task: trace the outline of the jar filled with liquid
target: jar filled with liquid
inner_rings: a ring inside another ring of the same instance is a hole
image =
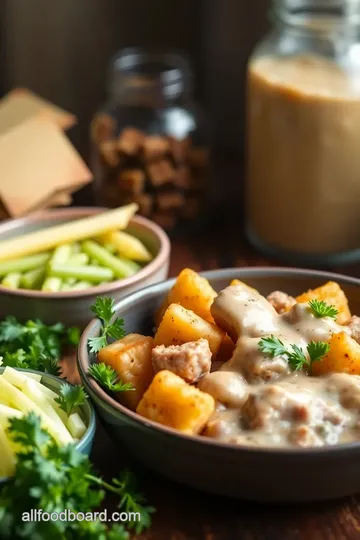
[[[331,264],[360,260],[360,1],[282,0],[273,3],[273,30],[257,48],[250,59],[248,68],[247,97],[247,233],[251,242],[262,251],[301,263]]]

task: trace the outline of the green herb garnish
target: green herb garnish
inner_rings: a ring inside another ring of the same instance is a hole
[[[14,480],[3,486],[0,495],[0,537],[5,540],[11,540],[15,538],[26,538],[30,539],[53,538],[57,540],[77,539],[96,540],[130,540],[129,529],[138,534],[151,525],[151,514],[156,510],[147,504],[143,495],[138,492],[133,473],[124,470],[118,478],[108,482],[97,476],[88,457],[77,450],[74,445],[58,446],[54,439],[41,426],[40,418],[32,412],[21,418],[10,418],[8,430],[14,442],[21,445],[18,453]],[[74,514],[81,513],[86,515],[98,509],[107,491],[119,496],[118,508],[120,512],[139,512],[140,519],[108,527],[104,522],[85,520],[41,520],[32,521],[24,519],[24,514],[30,516],[31,510],[40,510],[44,513],[59,513],[70,509]]]
[[[315,299],[309,302],[309,305],[311,309],[314,316],[318,318],[329,317],[333,318],[335,319],[338,314],[338,310],[334,305],[330,305],[323,301],[319,301]]]
[[[87,396],[82,386],[78,385],[75,386],[65,383],[61,385],[60,390],[59,396],[54,401],[59,404],[60,408],[69,416],[73,409],[84,404]]]
[[[114,306],[114,299],[107,297],[98,297],[95,303],[91,307],[91,309],[102,322],[102,327],[100,336],[90,338],[89,341],[90,352],[96,353],[108,344],[107,337],[111,337],[115,339],[119,339],[123,338],[125,334],[124,325],[124,320],[119,318],[112,320],[115,314],[113,306]]]
[[[75,345],[78,343],[80,334],[79,329],[75,328],[66,329],[62,324],[47,325],[38,320],[30,320],[23,324],[19,322],[14,316],[9,316],[0,323],[0,356],[3,357],[3,365],[18,368],[26,368],[43,371],[56,375],[60,373],[58,362],[62,355],[64,348],[69,345]]]
[[[93,364],[89,366],[88,373],[105,389],[113,392],[132,391],[135,389],[131,383],[125,383],[120,380],[116,372],[112,367],[107,365],[102,362],[98,362]]]
[[[312,341],[308,344],[306,349],[307,355],[305,353],[298,345],[292,344],[287,348],[280,339],[272,335],[269,337],[261,339],[258,344],[260,351],[271,357],[284,356],[293,370],[297,371],[302,369],[305,367],[309,369],[314,361],[318,361],[327,354],[330,348],[329,344],[322,341],[316,342]]]

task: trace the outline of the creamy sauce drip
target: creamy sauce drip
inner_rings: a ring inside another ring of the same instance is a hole
[[[220,292],[212,307],[212,313],[216,322],[226,329],[236,342],[236,347],[232,358],[217,371],[205,376],[198,386],[215,397],[220,405],[206,427],[205,435],[229,442],[262,446],[320,446],[359,439],[360,377],[346,374],[333,374],[323,377],[311,377],[304,373],[293,373],[285,357],[279,356],[273,358],[261,352],[258,345],[261,338],[272,334],[277,337],[286,345],[296,344],[304,350],[310,341],[328,340],[332,334],[351,330],[337,324],[332,318],[316,318],[308,304],[296,304],[286,313],[279,315],[268,301],[255,291],[244,285],[236,285],[227,288]]]

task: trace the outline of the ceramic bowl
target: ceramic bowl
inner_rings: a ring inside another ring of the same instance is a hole
[[[103,391],[93,379],[87,376],[88,367],[95,359],[94,355],[89,354],[87,344],[89,338],[99,334],[99,322],[93,319],[84,331],[78,350],[78,367],[83,383],[91,397],[105,427],[116,444],[127,447],[133,456],[151,469],[181,483],[213,493],[263,502],[295,502],[328,499],[354,494],[360,490],[360,442],[312,449],[280,449],[245,447],[216,441],[209,438],[189,436],[147,420],[118,403]],[[207,272],[203,274],[217,291],[227,286],[231,280],[237,278],[244,281],[266,295],[274,290],[282,290],[294,295],[318,286],[330,280],[338,281],[349,299],[352,312],[360,314],[360,280],[329,273],[305,270],[273,268],[247,268],[243,269],[230,269]],[[152,334],[153,315],[175,280],[171,280],[144,289],[120,301],[116,307],[117,315],[124,318],[127,332],[138,332],[147,335]]]
[[[96,423],[95,412],[90,400],[88,398],[85,403],[80,408],[81,414],[86,425],[87,429],[83,436],[76,445],[76,448],[85,455],[89,455],[92,449],[92,447],[96,429]],[[40,382],[58,394],[60,387],[65,381],[68,385],[71,383],[53,375],[43,373],[39,371],[28,369],[19,369],[17,370],[25,373],[28,372],[34,373],[42,376]],[[0,485],[8,481],[8,478],[0,477]],[[4,371],[5,367],[0,367],[0,374]]]
[[[108,295],[117,300],[139,289],[166,279],[168,273],[170,250],[170,242],[165,232],[158,226],[146,218],[135,216],[128,226],[127,231],[142,240],[155,258],[136,274],[128,278],[80,291],[49,293],[40,291],[19,289],[13,290],[0,286],[0,319],[10,314],[21,320],[38,318],[47,324],[62,322],[70,326],[78,326],[83,328],[89,320],[91,312],[90,307],[98,296]],[[5,222],[0,225],[0,241],[14,237],[47,227],[71,221],[98,213],[104,209],[97,208],[67,208],[63,209],[42,211],[27,217]]]

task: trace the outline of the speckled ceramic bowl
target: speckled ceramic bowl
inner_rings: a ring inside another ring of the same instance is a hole
[[[80,291],[75,291],[52,293],[25,289],[11,290],[0,285],[0,319],[8,315],[13,315],[20,320],[38,318],[48,324],[62,322],[70,326],[78,326],[83,328],[89,320],[91,312],[90,307],[95,301],[97,296],[106,295],[111,296],[117,300],[139,289],[166,279],[168,273],[170,250],[170,242],[165,232],[158,226],[146,218],[135,216],[131,221],[126,231],[141,239],[154,256],[153,260],[133,276]],[[75,220],[98,213],[104,209],[97,208],[67,208],[63,209],[42,211],[24,218],[4,222],[0,226],[0,241],[47,227]]]
[[[147,420],[118,403],[103,391],[93,379],[87,376],[88,365],[95,361],[94,355],[89,354],[87,344],[89,338],[99,334],[99,321],[93,320],[84,331],[78,350],[78,366],[82,380],[109,434],[118,445],[126,446],[134,456],[149,468],[177,481],[212,493],[266,502],[297,502],[336,498],[360,492],[360,442],[312,449],[279,449],[247,447],[218,442],[209,438],[189,436]],[[218,291],[227,286],[232,279],[239,278],[266,295],[273,290],[280,290],[296,295],[310,288],[314,288],[330,280],[338,281],[348,296],[353,313],[360,313],[360,280],[330,273],[305,270],[273,268],[247,268],[212,271],[203,274]],[[124,318],[127,332],[137,332],[149,335],[152,331],[154,313],[172,284],[171,280],[140,291],[120,301],[116,307],[117,315]]]
[[[88,398],[85,403],[80,408],[83,419],[87,427],[86,432],[76,445],[77,449],[81,451],[84,454],[89,455],[92,449],[92,447],[96,429],[96,423],[95,412],[90,400]],[[58,394],[61,385],[65,382],[69,384],[68,381],[52,375],[43,373],[35,370],[25,369],[19,369],[18,371],[35,373],[41,375],[42,377],[40,382]],[[0,485],[8,481],[8,478],[0,477]],[[4,371],[5,367],[0,367],[0,374]]]

